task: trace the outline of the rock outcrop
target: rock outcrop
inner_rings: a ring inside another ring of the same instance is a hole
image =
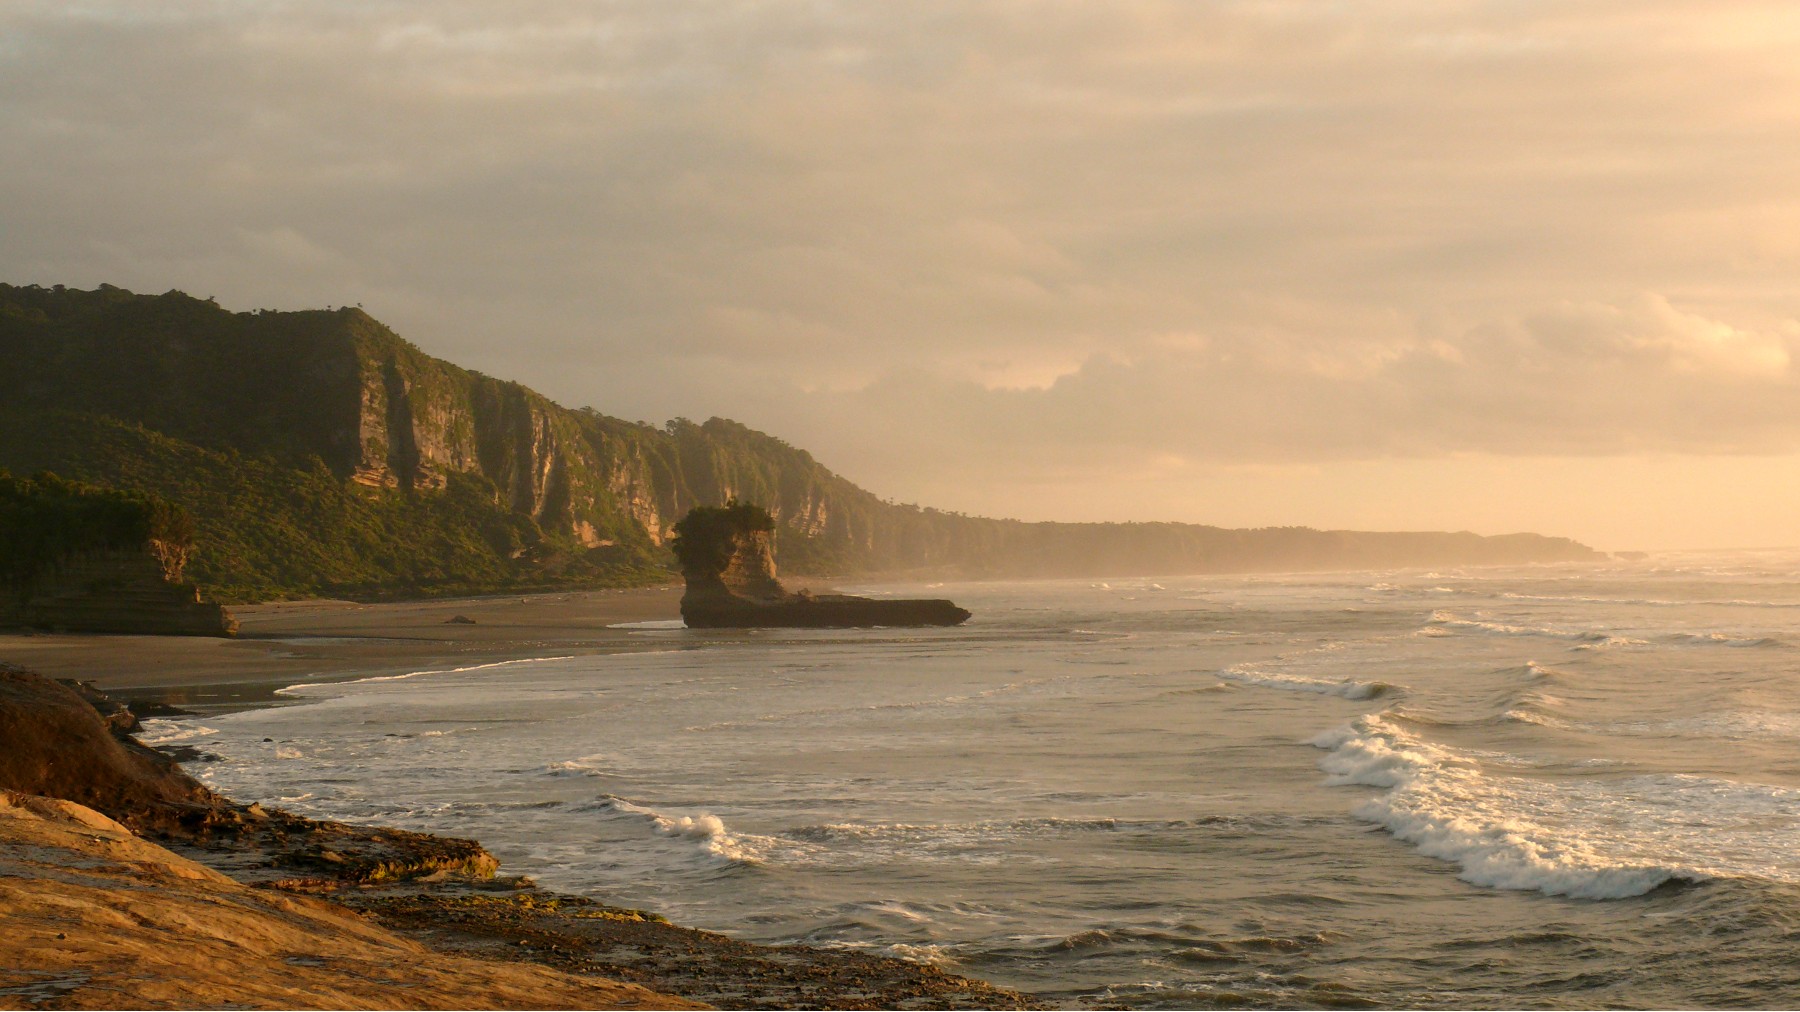
[[[205,600],[196,586],[181,580],[179,570],[172,572],[150,544],[137,549],[100,549],[73,552],[51,563],[37,578],[23,600],[11,613],[0,607],[0,625],[11,624],[60,631],[166,635],[235,636],[239,622],[222,605]]]
[[[0,664],[0,950],[0,1007],[111,1008],[812,1008],[1009,1009],[1041,1007],[1025,996],[928,966],[873,954],[798,946],[762,946],[671,924],[657,915],[539,889],[526,878],[492,878],[495,862],[477,843],[390,829],[317,822],[220,798],[126,735],[131,716],[90,686],[61,684]]]
[[[0,667],[0,789],[63,799],[94,809],[140,832],[161,835],[192,832],[220,818],[229,805],[180,769],[173,760],[136,742],[128,733],[135,721],[107,698],[88,687],[65,685],[17,668]]]
[[[83,1009],[140,1008],[296,1008],[425,1009],[508,1008],[699,1008],[708,1006],[595,975],[521,963],[503,950],[481,957],[438,951],[376,925],[348,909],[314,898],[246,885],[133,834],[129,827],[73,801],[0,790],[0,922],[6,927],[5,958],[0,960],[0,1007]]]
[[[323,876],[333,881],[368,883],[408,879],[444,873],[480,878],[492,876],[499,863],[475,841],[307,819],[278,810],[232,803],[193,779],[169,756],[140,744],[129,733],[136,721],[113,700],[85,685],[60,683],[22,669],[0,666],[0,790],[68,800],[90,808],[144,836],[190,852],[210,854],[209,862],[247,879],[269,881]]]
[[[732,502],[723,507],[697,507],[676,525],[673,547],[682,564],[686,587],[681,606],[684,622],[692,628],[935,626],[958,625],[972,616],[947,599],[880,600],[846,595],[821,595],[787,591],[776,577],[773,518],[758,506]]]
[[[0,471],[0,626],[24,626],[75,632],[234,636],[239,623],[221,605],[204,600],[196,587],[181,580],[190,550],[191,524],[182,511],[149,495],[86,486],[44,474],[32,480],[15,479]]]

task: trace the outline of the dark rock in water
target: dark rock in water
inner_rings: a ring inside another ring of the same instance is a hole
[[[464,615],[459,614],[445,620],[444,624],[474,625],[477,624],[476,620]]]
[[[690,628],[937,626],[957,625],[971,617],[971,613],[944,599],[881,600],[845,595],[818,595],[788,592],[776,578],[772,517],[759,507],[732,502],[723,508],[696,507],[677,526],[673,549],[682,563],[686,588],[681,604],[682,617]]]
[[[194,713],[158,700],[136,699],[127,704],[132,713],[139,718],[174,718],[194,716]]]

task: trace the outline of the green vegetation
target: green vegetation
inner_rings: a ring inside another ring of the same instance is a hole
[[[27,420],[0,411],[0,459],[35,468],[52,466],[85,481],[149,491],[188,506],[195,536],[186,577],[228,603],[305,596],[366,598],[467,594],[585,584],[626,586],[660,582],[670,577],[658,559],[627,551],[589,553],[544,535],[532,519],[495,504],[491,485],[478,474],[456,474],[441,493],[414,496],[373,492],[343,481],[316,459],[309,468],[289,467],[267,457],[207,450],[137,426],[98,416],[57,412]]]
[[[1034,524],[969,517],[885,501],[820,465],[804,450],[730,420],[676,420],[659,427],[560,406],[530,389],[431,358],[358,309],[240,313],[177,292],[142,296],[107,286],[94,291],[0,285],[0,465],[22,474],[46,469],[75,480],[158,495],[191,514],[196,540],[187,577],[226,601],[324,595],[366,598],[640,584],[673,578],[670,523],[695,508],[759,502],[780,538],[782,570],[802,575],[905,571],[936,576],[1079,576],[1523,562],[1591,557],[1584,545],[1532,535],[1366,534],[1289,528],[1247,531],[1178,524]]]
[[[734,538],[739,535],[757,532],[773,532],[777,528],[772,516],[760,506],[731,499],[722,507],[696,507],[674,526],[670,547],[686,572],[717,573],[725,569],[731,558]]]
[[[16,478],[0,468],[0,584],[23,591],[44,566],[74,551],[140,546],[151,540],[161,542],[166,552],[179,556],[187,551],[193,540],[193,524],[187,512],[156,496],[140,491],[120,491],[65,480],[46,472],[29,479]]]

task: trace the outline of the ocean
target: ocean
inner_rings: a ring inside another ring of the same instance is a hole
[[[865,594],[951,596],[976,616],[954,629],[694,632],[655,622],[628,630],[636,653],[536,660],[287,689],[295,705],[151,724],[150,740],[182,741],[219,757],[189,768],[223,793],[312,815],[479,838],[514,874],[750,940],[846,947],[928,961],[1074,1007],[1796,1007],[1800,995],[1800,554],[1671,554],[1604,565],[848,588]]]

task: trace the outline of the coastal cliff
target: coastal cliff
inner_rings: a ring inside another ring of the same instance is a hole
[[[765,504],[781,533],[785,566],[800,574],[899,571],[975,578],[1121,575],[1554,562],[1598,558],[1591,549],[1566,539],[1539,536],[1321,531],[1299,528],[1233,530],[1190,524],[1065,524],[978,518],[886,501],[822,466],[804,450],[726,419],[648,425],[559,405],[524,386],[470,371],[426,354],[359,309],[237,313],[175,291],[150,297],[103,285],[96,291],[0,285],[0,465],[19,471],[51,470],[89,482],[157,492],[190,510],[203,536],[189,572],[198,583],[241,600],[297,595],[398,596],[576,585],[622,585],[667,579],[673,522],[696,506],[719,506],[733,498]]]
[[[758,506],[731,501],[722,507],[696,507],[676,525],[672,547],[682,566],[685,588],[681,609],[684,622],[691,628],[941,626],[958,625],[972,616],[946,599],[878,600],[847,595],[818,595],[788,592],[777,579],[774,555],[775,524],[769,513]]]
[[[183,512],[149,496],[95,488],[42,475],[32,480],[15,479],[0,469],[0,626],[23,626],[78,632],[232,636],[239,626],[221,605],[204,600],[196,587],[181,578],[191,549],[191,524]]]

